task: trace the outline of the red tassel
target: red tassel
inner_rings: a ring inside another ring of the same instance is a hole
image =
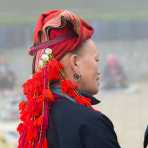
[[[43,116],[42,115],[38,117],[34,122],[34,126],[40,127],[43,123]]]
[[[24,101],[20,102],[19,106],[21,123],[19,125],[17,129],[20,135],[18,143],[18,148],[48,148],[48,145],[46,137],[46,131],[48,127],[48,119],[50,111],[48,107],[49,107],[49,102],[51,106],[55,101],[55,97],[50,90],[47,85],[51,83],[53,79],[54,80],[57,80],[61,82],[61,88],[63,93],[65,93],[75,99],[77,103],[90,107],[91,105],[90,99],[79,96],[79,95],[77,91],[78,85],[74,82],[69,80],[61,79],[62,78],[61,73],[63,70],[63,65],[58,62],[57,60],[53,59],[52,60],[48,62],[47,66],[40,69],[40,71],[35,73],[32,78],[26,81],[23,86],[24,95],[26,95],[26,101]]]
[[[43,140],[43,147],[41,148],[48,148],[48,146],[47,139],[45,137]]]
[[[25,101],[21,101],[19,104],[19,110],[21,111],[25,109],[27,105],[27,102]]]
[[[54,102],[54,100],[55,102],[54,97],[50,89],[44,89],[43,92],[43,96],[48,99],[49,102]]]

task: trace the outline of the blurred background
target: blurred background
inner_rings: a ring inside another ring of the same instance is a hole
[[[123,148],[142,148],[145,128],[148,123],[148,95],[147,91],[148,87],[148,65],[147,67],[148,59],[148,1],[146,0],[99,0],[35,0],[37,1],[29,0],[21,1],[23,0],[0,0],[0,148],[15,148],[17,144],[17,139],[16,126],[18,123],[18,103],[23,97],[21,87],[24,81],[30,77],[31,73],[31,69],[32,57],[29,56],[26,49],[31,46],[32,41],[33,29],[37,19],[40,13],[46,10],[55,8],[70,9],[88,20],[88,22],[92,24],[95,30],[95,33],[93,37],[100,52],[101,60],[100,64],[102,76],[100,91],[97,96],[102,102],[94,107],[104,112],[113,122],[119,139],[119,142]]]

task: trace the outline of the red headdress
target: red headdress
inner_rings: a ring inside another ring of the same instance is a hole
[[[50,88],[51,82],[55,81],[59,81],[61,86],[62,92],[74,98],[77,103],[82,104],[88,107],[92,106],[91,105],[90,100],[79,95],[77,91],[77,84],[69,80],[66,80],[64,76],[64,68],[62,64],[58,60],[62,58],[66,53],[77,49],[80,44],[91,37],[93,33],[93,28],[84,21],[83,19],[71,12],[66,10],[52,10],[42,14],[39,18],[35,27],[33,41],[33,46],[28,49],[30,55],[34,56],[33,65],[33,74],[32,78],[26,81],[23,85],[23,89],[26,99],[19,103],[20,114],[20,118],[21,122],[18,127],[18,131],[20,135],[19,139],[18,148],[47,148],[48,146],[46,137],[46,133],[50,116],[50,112],[52,105],[55,101],[55,97]]]

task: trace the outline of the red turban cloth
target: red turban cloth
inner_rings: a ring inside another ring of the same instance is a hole
[[[33,45],[29,50],[29,54],[34,56],[33,69],[34,73],[39,63],[39,60],[44,52],[45,48],[51,48],[53,53],[54,57],[59,60],[60,59],[65,55],[65,53],[76,50],[81,43],[91,37],[93,33],[93,28],[81,18],[72,12],[67,10],[51,10],[41,14],[41,15],[38,20],[35,27],[33,39]]]

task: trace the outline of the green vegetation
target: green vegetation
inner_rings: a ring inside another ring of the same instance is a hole
[[[31,0],[24,0],[26,1],[18,0],[12,0],[14,1],[6,0],[4,1],[0,0],[1,1],[0,10],[0,23],[3,24],[28,23],[35,22],[40,13],[46,10],[51,9],[61,8],[62,9],[68,9],[72,10],[76,12],[82,16],[88,19],[103,20],[107,21],[118,20],[147,20],[148,16],[148,1],[146,0],[108,0],[77,0],[35,0],[37,1]]]

